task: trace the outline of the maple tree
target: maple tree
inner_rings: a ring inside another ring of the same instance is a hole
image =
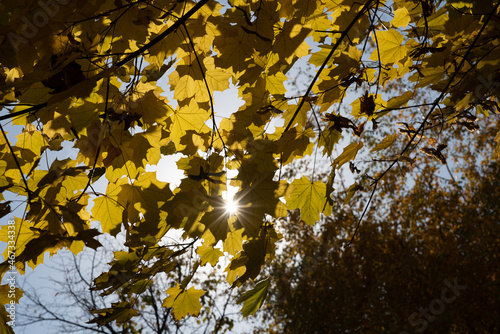
[[[85,247],[100,248],[97,234],[124,235],[127,252],[118,252],[109,270],[94,280],[94,287],[104,293],[123,291],[131,297],[118,307],[96,310],[96,322],[103,325],[118,318],[124,321],[133,316],[132,308],[143,289],[159,273],[172,271],[174,260],[191,250],[200,256],[192,265],[190,274],[167,292],[163,305],[172,309],[177,318],[199,314],[202,291],[190,283],[200,266],[216,266],[225,253],[229,258],[226,281],[234,288],[258,277],[264,262],[273,258],[278,238],[273,220],[287,216],[288,210],[299,209],[305,222],[311,225],[323,216],[332,214],[335,175],[347,162],[353,171],[358,168],[352,163],[375,138],[384,117],[414,109],[421,111],[399,128],[402,135],[390,134],[373,147],[373,156],[390,162],[379,164],[380,172],[373,177],[373,194],[388,172],[402,163],[413,164],[416,155],[430,155],[446,161],[446,129],[477,130],[476,117],[487,117],[496,122],[499,70],[498,2],[466,1],[342,1],[319,0],[199,1],[145,0],[67,1],[63,0],[42,2],[10,0],[0,3],[0,102],[2,106],[0,146],[1,216],[10,215],[14,198],[24,198],[24,213],[15,219],[15,260],[6,260],[0,267],[2,273],[14,266],[23,274],[26,265],[33,268],[42,262],[45,253],[53,254],[64,247],[77,254]],[[308,175],[288,181],[280,172],[294,161],[323,154],[332,166],[326,182]],[[146,168],[175,153],[183,154],[177,165],[187,175],[174,190]],[[235,112],[220,121],[215,111],[213,92],[227,90],[233,84],[244,104]],[[244,315],[252,314],[262,304],[270,282],[264,279],[240,297]],[[304,91],[292,96],[287,86],[302,61],[315,66]],[[234,199],[240,208],[236,214],[226,212],[222,195],[230,186],[237,189]],[[439,142],[430,142],[421,152],[416,149],[430,129],[443,129]],[[175,230],[182,231],[185,241],[171,246],[161,239]],[[407,91],[393,94],[383,88],[402,80],[411,82]],[[53,154],[70,145],[77,153],[76,159],[56,159]],[[429,103],[415,102],[414,95],[424,88],[433,96]],[[7,123],[24,128],[14,139],[3,129]],[[351,92],[356,97],[347,113],[338,108]],[[384,157],[384,149],[403,142],[399,154]],[[0,231],[0,240],[8,242],[11,235],[5,225]],[[7,314],[2,312],[2,328],[6,331]],[[165,98],[163,89],[171,90],[174,99]],[[105,191],[94,187],[97,182],[106,182]],[[163,87],[158,84],[161,78],[169,81]],[[270,124],[283,124],[270,131]],[[494,139],[500,144],[500,133]]]

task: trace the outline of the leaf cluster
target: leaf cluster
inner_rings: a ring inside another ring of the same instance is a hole
[[[273,222],[300,208],[301,219],[311,225],[332,211],[335,174],[348,162],[352,170],[359,171],[354,163],[369,146],[375,160],[388,160],[372,178],[375,188],[394,166],[415,161],[421,139],[433,129],[441,129],[446,143],[446,130],[476,130],[475,115],[497,122],[499,70],[498,1],[383,1],[237,0],[228,2],[155,0],[55,1],[45,3],[21,0],[0,3],[0,104],[3,108],[0,118],[0,195],[2,216],[13,214],[12,200],[20,201],[23,213],[15,217],[15,264],[2,263],[1,272],[14,267],[23,274],[27,265],[33,268],[42,262],[45,255],[66,248],[77,254],[86,246],[97,248],[96,234],[123,235],[127,251],[115,254],[110,271],[97,278],[96,287],[105,293],[127,288],[133,296],[144,291],[137,285],[172,270],[177,257],[194,250],[200,259],[192,263],[191,274],[168,293],[164,306],[173,308],[176,318],[199,314],[202,292],[190,284],[199,266],[215,265],[227,257],[226,282],[234,288],[258,277],[265,262],[273,259],[279,235]],[[328,182],[304,175],[290,181],[282,177],[282,170],[296,161],[321,154],[330,163]],[[150,168],[175,153],[182,156],[176,165],[186,176],[177,188],[160,180]],[[390,115],[401,115],[406,109],[415,111],[403,131],[408,138],[390,136],[371,146],[381,137],[379,124]],[[213,93],[226,90],[233,84],[243,105],[229,115],[217,114]],[[134,316],[131,303],[95,310],[97,324]],[[312,70],[305,78],[306,90],[292,97],[289,86],[302,63],[307,62]],[[251,297],[245,295],[244,314],[251,314],[263,300],[265,287],[260,284]],[[223,194],[234,188],[239,210],[235,216],[226,212]],[[444,162],[447,158],[442,145],[422,150]],[[182,246],[165,244],[165,235],[179,231]],[[399,154],[386,158],[377,153],[393,145],[402,145]],[[432,96],[430,103],[421,104],[413,98],[423,88]],[[403,81],[410,82],[406,93],[383,89]],[[10,242],[7,226],[1,226],[0,240]],[[68,159],[65,150],[71,146],[76,159]],[[347,96],[355,98],[348,109],[343,108]],[[350,142],[349,127],[359,138]],[[7,123],[14,133],[4,131]]]

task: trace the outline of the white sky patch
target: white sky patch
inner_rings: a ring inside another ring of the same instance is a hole
[[[172,191],[180,185],[181,181],[185,176],[183,170],[178,169],[176,162],[184,155],[180,153],[177,153],[172,155],[163,156],[157,164],[153,166],[149,165],[146,167],[146,171],[156,171],[156,175],[158,180],[164,182],[169,183],[169,186]]]

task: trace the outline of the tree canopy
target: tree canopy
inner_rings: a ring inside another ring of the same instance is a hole
[[[371,197],[392,168],[414,164],[418,156],[429,156],[446,165],[451,131],[481,131],[476,122],[478,116],[497,123],[500,50],[499,2],[438,0],[385,1],[275,0],[186,1],[162,0],[49,1],[9,0],[0,3],[0,103],[2,107],[0,145],[0,216],[10,216],[13,204],[24,201],[23,213],[14,219],[15,234],[2,225],[0,241],[15,243],[14,257],[6,249],[0,273],[14,268],[23,274],[27,265],[34,269],[44,257],[66,247],[76,254],[86,247],[99,248],[98,234],[123,235],[126,251],[117,252],[109,270],[95,279],[94,288],[108,295],[118,290],[131,297],[110,308],[95,310],[95,322],[102,325],[112,321],[125,321],[134,315],[133,305],[157,274],[173,271],[177,257],[194,250],[199,258],[191,264],[191,274],[168,290],[163,306],[171,309],[176,319],[200,313],[202,291],[190,283],[200,266],[215,266],[227,257],[227,286],[238,287],[249,280],[264,279],[240,297],[243,315],[253,314],[264,300],[270,282],[258,274],[266,260],[273,260],[279,236],[274,221],[299,208],[301,220],[312,226],[324,216],[335,216],[335,177],[347,164],[353,173],[363,169],[359,156],[370,158]],[[173,189],[147,168],[176,153],[183,154],[177,165],[187,176]],[[329,171],[324,179],[314,174],[285,178],[285,169],[299,159],[328,160]],[[233,85],[244,104],[229,116],[221,118],[215,110],[214,92],[227,90]],[[390,115],[407,115],[413,116],[392,133],[384,133],[383,120]],[[238,213],[227,213],[223,193],[234,188]],[[168,233],[180,231],[185,240],[173,245],[161,240]],[[54,153],[72,147],[77,159],[54,159]],[[7,135],[6,125],[23,130],[15,136]],[[8,314],[2,311],[2,326],[7,331]],[[400,151],[385,154],[387,148],[400,144]],[[96,188],[96,182],[105,183],[105,189]],[[500,133],[492,134],[500,146]]]

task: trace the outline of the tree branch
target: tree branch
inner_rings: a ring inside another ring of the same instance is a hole
[[[131,60],[137,57],[150,48],[158,43],[171,33],[176,30],[179,26],[183,25],[187,20],[210,0],[201,0],[190,10],[176,21],[169,28],[135,51],[127,55],[127,56],[113,65],[113,71],[119,68],[127,63]],[[47,102],[45,102],[20,111],[1,116],[0,117],[0,121],[6,120],[17,116],[21,116],[30,113],[35,112],[47,106]]]

